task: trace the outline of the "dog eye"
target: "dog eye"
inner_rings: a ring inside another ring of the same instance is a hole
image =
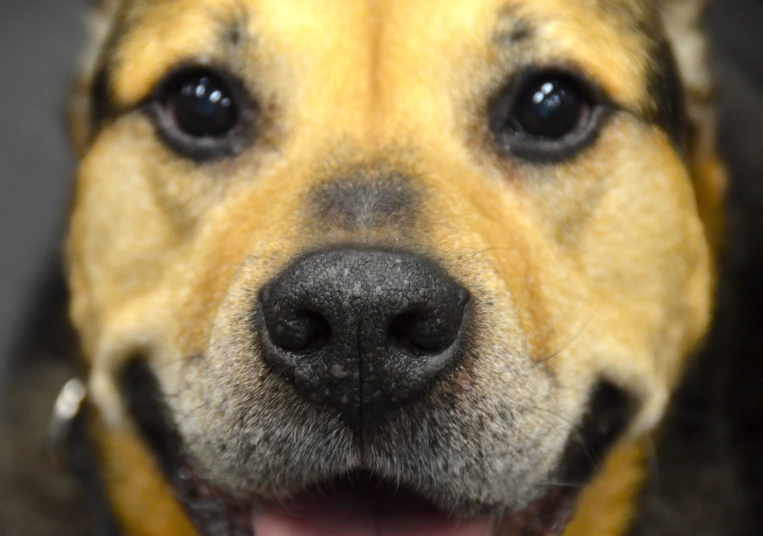
[[[518,83],[505,88],[494,100],[491,107],[491,129],[501,151],[531,160],[553,161],[572,156],[594,140],[597,131],[600,106],[593,90],[587,84],[573,76],[565,73],[547,72],[522,77]]]
[[[585,98],[577,87],[568,81],[558,78],[540,78],[529,83],[520,94],[516,106],[511,115],[512,125],[516,127],[517,131],[526,133],[531,136],[543,139],[560,139],[574,132],[590,113],[590,108]]]
[[[174,118],[177,125],[183,132],[194,137],[222,137],[235,128],[238,122],[239,114],[230,92],[222,81],[216,76],[206,73],[194,73],[184,77],[169,91],[165,105]]]
[[[154,120],[158,131],[163,140],[183,155],[202,160],[236,154],[241,151],[253,127],[253,111],[242,85],[224,73],[206,68],[191,68],[172,73],[158,86],[153,105]]]

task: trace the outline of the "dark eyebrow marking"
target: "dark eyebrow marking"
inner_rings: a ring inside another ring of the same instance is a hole
[[[638,5],[625,1],[608,0],[600,4],[600,8],[623,26],[624,31],[636,33],[646,42],[647,67],[644,76],[646,93],[648,101],[642,104],[642,117],[666,133],[671,142],[680,153],[685,153],[688,138],[689,128],[685,100],[685,92],[674,53],[671,45],[667,38],[660,13],[654,5],[640,10]]]
[[[113,67],[115,63],[119,44],[128,32],[127,12],[126,3],[114,15],[115,19],[111,31],[104,43],[96,61],[96,65],[90,85],[89,121],[90,125],[90,138],[92,142],[104,125],[118,115],[118,109],[113,89]]]
[[[210,10],[210,15],[220,27],[223,45],[236,49],[243,45],[245,41],[251,37],[247,32],[251,15],[250,11],[242,2],[236,2],[233,12],[222,15]]]
[[[514,6],[506,5],[498,12],[498,22],[493,36],[494,42],[505,46],[514,44],[531,39],[535,34],[535,30],[531,22],[519,14]]]
[[[233,24],[228,27],[226,34],[227,39],[233,47],[237,47],[241,43],[242,39],[242,32],[240,26],[237,24]]]

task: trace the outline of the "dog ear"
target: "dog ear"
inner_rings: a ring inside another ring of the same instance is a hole
[[[111,27],[121,4],[121,0],[93,0],[93,6],[87,18],[87,24],[89,36],[87,46],[80,60],[79,71],[77,78],[71,92],[68,107],[68,127],[70,139],[75,153],[79,157],[84,153],[90,141],[92,135],[91,106],[90,97],[91,87],[101,52],[111,31]]]
[[[669,41],[672,47],[686,95],[686,111],[689,123],[688,128],[687,153],[694,177],[699,209],[707,230],[711,244],[717,246],[722,230],[721,211],[726,182],[725,172],[717,153],[716,144],[717,127],[715,89],[708,59],[708,48],[703,23],[703,16],[706,0],[655,0]]]

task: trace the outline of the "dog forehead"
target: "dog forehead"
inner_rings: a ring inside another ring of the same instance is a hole
[[[465,78],[475,75],[467,68],[479,64],[486,69],[500,70],[501,65],[523,58],[526,62],[568,64],[579,68],[624,102],[637,103],[645,98],[643,74],[648,66],[649,33],[660,32],[652,3],[634,0],[328,0],[319,2],[302,0],[125,0],[114,22],[104,61],[112,67],[113,96],[118,103],[126,106],[145,97],[163,74],[182,62],[201,60],[244,67],[257,63],[289,63],[296,77],[313,76],[321,83],[330,78],[348,86],[364,84],[364,90],[374,90],[376,78],[388,79],[391,84],[427,79],[434,83],[453,82],[442,78],[454,73]]]

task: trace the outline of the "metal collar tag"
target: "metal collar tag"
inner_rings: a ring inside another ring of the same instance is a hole
[[[79,378],[72,378],[62,388],[54,404],[49,430],[53,453],[56,462],[70,467],[72,462],[70,447],[75,423],[82,413],[87,395],[86,385]]]

